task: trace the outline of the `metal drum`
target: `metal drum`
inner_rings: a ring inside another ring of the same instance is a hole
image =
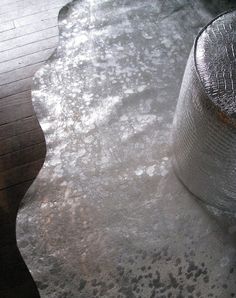
[[[219,16],[212,21],[198,34],[188,60],[181,88],[178,102],[173,124],[173,164],[178,177],[191,192],[205,202],[211,205],[222,209],[226,211],[236,212],[236,12],[232,11]]]

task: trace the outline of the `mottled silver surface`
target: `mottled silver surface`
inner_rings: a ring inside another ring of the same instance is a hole
[[[195,56],[196,62],[196,68],[199,74],[199,77],[206,93],[210,99],[219,109],[230,117],[236,117],[236,39],[236,11],[232,11],[217,18],[204,29],[198,37],[196,44]]]
[[[235,32],[236,34],[236,10],[219,17],[205,28],[201,33],[196,40],[194,48],[191,52],[186,69],[181,89],[174,122],[174,162],[177,173],[186,186],[197,196],[211,205],[218,207],[229,212],[236,212],[236,123],[234,116],[236,109],[236,99],[235,95],[236,81],[235,73],[236,59],[234,49],[236,46]]]
[[[233,297],[236,291],[235,278],[235,248],[232,238],[236,231],[236,226],[232,223],[224,232],[174,176],[170,162],[169,144],[173,116],[185,65],[194,38],[201,27],[212,18],[199,1],[163,1],[85,0],[75,2],[60,13],[60,44],[56,52],[36,75],[33,94],[34,106],[45,134],[48,150],[45,164],[29,193],[19,214],[17,231],[18,243],[25,260],[35,279],[43,298],[73,297],[78,298],[103,297],[151,298],[172,297]]]

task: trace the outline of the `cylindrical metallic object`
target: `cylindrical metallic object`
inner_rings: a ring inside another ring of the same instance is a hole
[[[198,34],[188,60],[181,88],[173,125],[173,162],[176,173],[180,179],[191,192],[204,201],[209,204],[227,211],[236,212],[236,12],[232,11],[219,16],[210,23]]]

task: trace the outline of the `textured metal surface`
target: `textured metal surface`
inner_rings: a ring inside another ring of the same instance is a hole
[[[195,55],[196,69],[199,74],[199,77],[206,93],[214,104],[216,106],[224,113],[231,117],[236,116],[236,33],[236,12],[234,11],[219,17],[212,22],[201,32],[196,41]]]
[[[46,161],[30,192],[18,217],[18,227],[17,231],[19,247],[38,285],[42,298],[92,298],[99,297],[114,298],[213,297],[230,297],[235,294],[235,248],[231,238],[236,231],[235,225],[231,225],[228,234],[221,230],[177,179],[170,164],[169,142],[175,107],[185,65],[194,38],[199,30],[211,17],[197,1],[119,0],[85,0],[74,2],[60,13],[60,43],[57,51],[36,75],[33,93],[34,105],[46,137],[47,147]]]
[[[236,130],[235,125],[236,99],[235,95],[236,81],[236,59],[235,55],[236,41],[235,35],[236,16],[236,12],[231,12],[219,17],[207,26],[200,34],[196,40],[194,49],[191,51],[182,84],[174,124],[173,140],[174,144],[174,164],[178,175],[187,187],[197,196],[212,205],[232,212],[236,211]]]

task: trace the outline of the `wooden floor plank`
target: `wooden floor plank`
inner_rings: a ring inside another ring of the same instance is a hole
[[[0,99],[25,91],[30,90],[32,85],[32,78],[25,78],[27,79],[19,80],[19,81],[4,85],[4,87],[0,88]],[[0,110],[1,111],[3,107],[1,105]],[[5,106],[4,107],[5,109]]]
[[[21,2],[23,1],[21,0],[1,0],[1,5],[8,5],[14,3],[22,1]]]
[[[6,106],[5,101],[9,103],[11,103],[17,101],[17,100],[22,98],[25,97],[30,97],[31,95],[31,90],[29,90],[19,93],[17,93],[17,94],[6,97],[0,99],[0,107]]]
[[[2,4],[1,4],[0,13],[0,19],[3,14],[6,14],[14,10],[16,10],[20,8],[25,6],[25,1],[27,4],[27,1],[17,0],[19,1],[12,1],[14,2],[8,1],[8,3]],[[0,2],[2,3],[2,1]]]
[[[16,99],[11,101],[10,102],[9,97],[11,97],[11,96],[2,98],[1,100],[0,98],[1,109],[2,109],[8,106],[8,107],[11,106],[15,106],[17,104],[29,103],[30,105],[31,101],[31,95],[26,96],[22,97],[18,97],[18,95],[19,93],[16,94],[12,96],[17,96],[16,97]],[[29,89],[28,92],[30,91]],[[23,91],[22,93],[24,93]]]
[[[24,46],[28,44],[33,44],[31,43],[42,41],[48,38],[58,36],[58,28],[56,27],[52,27],[54,28],[48,28],[44,30],[35,32],[22,36],[12,39],[7,40],[0,42],[0,52],[1,52]]]
[[[0,212],[0,233],[1,237],[0,256],[3,256],[3,251],[5,248],[8,250],[9,248],[5,246],[9,243],[9,242],[13,240],[6,232],[7,229],[5,229],[6,225],[9,225],[9,217],[12,216],[12,217],[16,215],[17,210],[22,197],[31,184],[32,184],[33,179],[34,178],[30,179],[26,182],[14,185],[14,186],[7,188],[4,189],[0,191],[1,205],[1,207],[5,209],[6,210],[11,210],[13,207],[13,212],[9,213],[10,212],[3,213],[5,212]],[[0,290],[0,297],[6,297],[4,292],[1,292],[2,291],[4,287]],[[5,285],[6,288],[9,285]],[[11,200],[8,199],[11,198]],[[5,226],[4,228],[2,227]],[[4,239],[5,241],[2,240]],[[10,273],[9,271],[8,274]],[[13,296],[8,296],[11,297]]]
[[[37,130],[39,129],[36,129],[25,132],[19,135],[8,138],[1,141],[0,154],[0,156],[6,154],[13,153],[16,151],[18,151],[37,144],[42,144],[44,141],[44,137],[42,131]]]
[[[59,8],[60,10],[61,6],[56,7],[58,8],[54,8],[50,10],[37,13],[37,14],[32,15],[20,18],[14,20],[14,23],[15,27],[18,27],[27,25],[35,22],[36,21],[38,22],[46,20],[51,18],[56,17],[58,16]]]
[[[21,37],[31,33],[37,32],[50,28],[54,27],[57,28],[56,22],[57,23],[56,19],[55,17],[42,21],[33,23],[33,24],[15,28],[11,29],[13,30],[9,30],[2,32],[0,32],[0,42],[4,41]]]
[[[17,184],[22,183],[31,179],[37,175],[38,173],[38,167],[42,165],[44,159],[39,159],[41,160],[34,161],[23,165],[16,168],[13,168],[7,171],[1,173],[0,186],[0,190],[4,189]]]
[[[15,70],[13,69],[18,69],[23,67],[41,62],[47,60],[53,52],[54,48],[50,48],[52,49],[48,49],[31,54],[26,56],[11,60],[12,61],[2,62],[0,64],[0,74],[3,73],[9,72]]]
[[[0,25],[0,32],[2,32],[10,30],[15,28],[14,22],[6,22],[1,24]]]
[[[62,5],[66,2],[63,0],[53,0],[48,3],[48,0],[39,0],[41,1],[35,0],[19,0],[21,1],[16,1],[2,5],[1,4],[0,13],[0,19],[2,15],[14,16],[12,17],[14,18],[18,18],[20,14],[22,17],[33,13],[39,11],[44,11],[59,5]]]
[[[59,10],[63,4],[66,2],[61,0],[59,1],[54,1],[56,0],[48,2],[49,1],[38,1],[33,5],[22,5],[22,2],[19,6],[12,4],[12,6],[13,6],[11,10],[8,10],[5,14],[3,11],[2,15],[0,10],[0,23],[3,23],[8,21],[17,20],[20,14],[21,18],[21,19],[25,17],[30,17],[39,13],[45,13],[55,10]]]
[[[7,84],[18,81],[24,79],[32,77],[35,73],[44,63],[44,61],[42,62],[37,63],[27,66],[17,69],[15,69],[9,72],[0,74],[0,88]]]
[[[21,165],[30,163],[30,162],[38,160],[44,158],[44,154],[45,146],[43,142],[42,143],[30,146],[27,146],[27,147],[17,151],[15,151],[12,153],[5,154],[0,156],[0,173],[9,170],[9,169],[17,167]]]
[[[4,124],[21,119],[25,117],[29,117],[35,114],[34,109],[33,111],[33,106],[28,104],[29,103],[22,103],[24,104],[20,104],[14,105],[14,107],[11,106],[3,108],[0,107],[0,125]]]
[[[33,116],[23,118],[15,121],[10,122],[0,126],[0,135],[1,147],[2,145],[2,141],[8,139],[12,137],[16,137],[21,138],[21,135],[29,131],[38,130],[38,121],[36,115],[31,115]]]
[[[49,38],[42,40],[44,41],[36,41],[32,43],[26,45],[2,52],[0,52],[0,59],[1,63],[25,56],[31,54],[48,49],[55,48],[57,44],[58,40],[58,36],[54,36]]]

